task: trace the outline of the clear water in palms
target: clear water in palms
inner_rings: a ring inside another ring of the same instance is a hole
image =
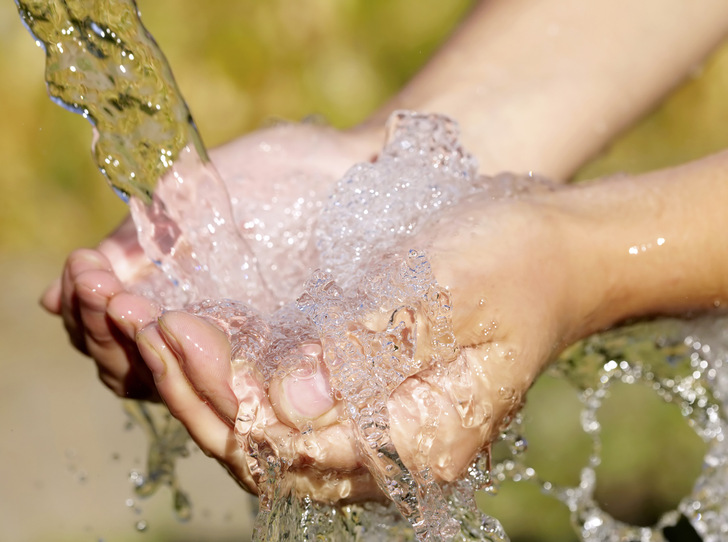
[[[508,540],[498,522],[478,512],[473,496],[481,488],[493,493],[504,479],[531,481],[568,506],[583,540],[662,540],[666,529],[684,516],[705,540],[722,540],[728,521],[728,451],[724,447],[727,338],[721,321],[690,322],[671,321],[615,331],[588,339],[568,351],[553,370],[574,384],[584,403],[583,428],[596,444],[578,487],[560,487],[540,478],[524,459],[525,440],[517,418],[499,439],[510,452],[488,472],[488,457],[484,453],[457,483],[444,485],[434,481],[427,469],[408,470],[399,458],[389,436],[386,398],[406,377],[426,371],[435,379],[455,365],[461,350],[454,337],[448,299],[432,277],[426,255],[406,243],[443,209],[472,194],[490,192],[493,197],[511,197],[524,190],[548,189],[547,184],[531,178],[478,176],[476,162],[459,144],[456,124],[444,117],[399,113],[391,119],[388,139],[376,163],[356,165],[327,193],[299,208],[281,207],[271,220],[283,228],[291,216],[313,226],[293,242],[312,251],[311,268],[319,267],[293,297],[268,290],[278,278],[275,264],[260,273],[259,260],[285,265],[292,237],[260,246],[240,235],[228,193],[208,158],[162,53],[141,24],[134,1],[16,1],[21,17],[46,53],[46,81],[52,99],[89,119],[94,127],[94,157],[115,191],[129,203],[146,253],[159,266],[166,280],[145,291],[169,307],[185,307],[218,323],[233,340],[233,367],[239,376],[255,369],[267,379],[292,371],[302,360],[290,354],[302,340],[321,340],[327,359],[346,359],[346,363],[328,363],[332,386],[344,402],[369,470],[393,504],[329,506],[283,490],[292,458],[277,454],[249,431],[256,422],[254,406],[242,400],[237,433],[263,493],[256,534],[259,539],[339,540],[344,537],[365,540]],[[594,467],[599,461],[599,426],[597,414],[611,382],[646,383],[666,401],[676,403],[698,433],[711,446],[693,493],[652,528],[633,527],[616,521],[601,510],[594,501]],[[183,431],[169,418],[155,419],[145,407],[129,407],[153,438],[149,475],[137,478],[142,494],[162,483],[173,486],[181,516],[190,513],[185,495],[176,488],[174,461],[185,451]],[[487,423],[473,411],[473,398],[461,389],[451,396],[466,423]],[[389,325],[377,332],[356,323],[372,312],[384,310],[394,315]],[[432,352],[426,359],[415,359],[413,335]],[[417,437],[425,442],[437,432],[435,415]],[[407,311],[418,314],[420,324],[406,318]]]

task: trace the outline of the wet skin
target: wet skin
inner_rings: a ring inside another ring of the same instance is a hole
[[[454,370],[471,372],[473,393],[486,416],[482,423],[466,429],[448,395],[449,378],[433,380],[426,372],[407,379],[389,398],[392,440],[408,466],[429,465],[441,479],[452,480],[495,435],[501,420],[516,407],[535,377],[560,350],[578,338],[631,317],[701,310],[726,302],[726,285],[721,270],[727,268],[728,254],[710,242],[710,233],[725,220],[721,213],[710,213],[726,192],[724,177],[728,155],[722,154],[681,168],[638,177],[603,181],[590,185],[496,202],[472,198],[443,215],[427,237],[412,242],[427,251],[437,281],[451,294],[456,337],[466,349]],[[95,250],[72,253],[60,282],[49,289],[42,302],[50,311],[61,314],[75,344],[96,359],[101,379],[120,396],[160,397],[205,452],[219,460],[248,490],[257,491],[245,454],[237,444],[234,427],[238,404],[231,377],[229,343],[222,332],[202,319],[180,312],[168,312],[158,319],[160,309],[144,297],[129,293],[123,284],[132,284],[154,271],[142,259],[127,225]],[[244,384],[244,394],[260,401],[265,422],[256,437],[274,444],[291,459],[294,485],[321,500],[367,499],[378,493],[364,469],[349,426],[329,392],[325,371],[306,378],[272,382],[267,394],[253,374]],[[431,416],[435,412],[439,420],[436,440],[423,454],[415,435]],[[665,241],[635,255],[631,249],[660,238]],[[300,430],[310,420],[317,428],[312,437],[304,437]],[[319,356],[315,343],[301,346],[311,356]],[[696,208],[704,209],[706,217],[694,217]]]
[[[225,335],[205,321],[181,312],[168,312],[158,320],[162,310],[147,298],[131,293],[127,287],[144,281],[157,270],[148,264],[135,241],[135,231],[128,221],[94,251],[81,249],[70,256],[60,283],[51,287],[42,301],[49,310],[61,314],[75,345],[96,359],[100,377],[119,396],[164,400],[174,414],[182,420],[201,447],[224,463],[252,492],[256,489],[242,454],[234,443],[233,425],[239,404],[232,390],[229,347]],[[324,369],[304,379],[297,377],[272,382],[268,394],[254,378],[249,382],[249,393],[256,394],[265,408],[265,436],[294,461],[297,485],[322,499],[369,498],[378,493],[363,465],[341,405],[332,399]],[[513,391],[506,399],[488,400],[484,410],[493,410],[489,425],[464,430],[444,388],[424,374],[405,382],[390,401],[393,419],[392,436],[406,462],[432,462],[439,477],[451,480],[489,438],[498,420],[519,403],[521,391],[526,388],[537,371],[529,368],[520,372],[516,383],[505,378],[502,387]],[[253,182],[282,163],[257,149],[278,145],[286,150],[289,165],[296,171],[322,163],[329,168],[320,175],[320,185],[302,189],[307,192],[323,191],[337,176],[335,163],[346,169],[353,161],[370,158],[363,145],[342,151],[338,133],[332,144],[326,130],[317,149],[321,154],[311,159],[310,144],[302,145],[297,139],[302,134],[287,131],[250,138],[248,155],[259,156],[240,166],[238,146],[234,153],[216,152],[216,162],[233,195],[238,191],[246,193],[251,201],[270,203],[272,197],[265,183]],[[492,314],[479,314],[479,306],[454,313],[468,350],[459,363],[472,365],[477,381],[486,379],[489,370],[480,368],[480,358],[489,358],[488,367],[495,368],[501,358],[509,367],[515,355],[501,334]],[[441,411],[440,438],[431,451],[433,459],[415,458],[416,443],[409,437],[423,421],[423,403]],[[314,437],[302,438],[300,430],[311,422],[316,429]],[[451,449],[451,443],[464,438],[471,444]],[[453,257],[464,259],[465,254],[443,253],[443,262]],[[317,346],[301,345],[318,358]],[[476,395],[490,398],[488,384]],[[305,140],[311,142],[311,128],[303,127]],[[485,298],[494,296],[483,293],[484,305],[496,306]],[[458,306],[459,289],[451,287]],[[425,247],[430,242],[423,239],[414,243]],[[322,483],[321,472],[327,473],[326,483]],[[299,284],[307,277],[302,273]]]
[[[587,333],[609,326],[627,317],[701,309],[726,302],[726,284],[716,271],[728,268],[726,254],[708,241],[726,228],[716,203],[728,199],[714,190],[691,187],[645,210],[643,203],[654,198],[627,183],[604,191],[564,191],[557,197],[511,206],[478,205],[442,220],[433,238],[423,240],[439,282],[451,291],[457,337],[467,348],[461,361],[473,375],[474,395],[492,407],[490,423],[464,430],[445,392],[447,380],[435,382],[425,374],[406,380],[391,397],[392,435],[400,453],[410,465],[429,461],[441,477],[449,480],[492,435],[498,419],[512,408],[541,369],[563,346]],[[481,3],[436,59],[372,121],[378,125],[395,108],[445,112],[464,121],[466,147],[476,152],[485,171],[534,169],[562,179],[655,101],[726,33],[728,8],[719,0],[698,4],[682,0],[634,3],[601,0],[582,11],[577,3],[558,0],[524,3],[495,0]],[[142,258],[129,223],[93,251],[77,251],[70,256],[61,279],[46,292],[42,303],[52,312],[62,316],[73,343],[96,361],[102,381],[120,396],[163,399],[205,451],[219,460],[251,491],[256,489],[232,430],[238,403],[230,385],[229,346],[223,334],[206,322],[183,313],[168,312],[158,321],[159,307],[127,290],[154,272]],[[311,489],[322,498],[355,497],[354,487],[364,496],[370,491],[347,428],[327,393],[324,373],[305,382],[273,383],[267,410],[271,439],[285,439],[297,454],[301,424],[311,417],[321,429],[316,436],[324,445],[328,434],[336,444],[324,458],[302,449],[298,472],[301,486],[317,478],[310,472],[336,473],[330,486]],[[283,162],[264,157],[257,150],[260,134],[245,139],[233,154],[242,157],[241,163],[225,149],[217,153],[220,170],[227,180],[249,167],[265,174],[284,165],[314,167],[336,179],[351,163],[368,159],[378,145],[343,145],[337,136],[313,153],[306,143],[309,133],[285,143],[290,153]],[[438,406],[443,421],[428,457],[418,457],[411,436],[423,421],[423,404]],[[266,201],[265,183],[250,182],[242,192],[246,199]],[[657,238],[668,240],[662,247],[632,257],[628,249],[651,245]],[[699,225],[681,209],[702,209]],[[253,380],[249,392],[267,400]]]

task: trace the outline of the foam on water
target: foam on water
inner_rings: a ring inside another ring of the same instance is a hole
[[[391,118],[384,148],[375,162],[356,165],[330,190],[318,189],[292,201],[283,199],[269,211],[251,204],[232,186],[233,202],[209,160],[162,54],[141,24],[133,1],[17,1],[22,19],[46,51],[48,92],[57,101],[95,124],[94,157],[116,191],[129,201],[146,254],[164,271],[139,289],[170,307],[182,307],[216,323],[231,339],[236,392],[240,405],[235,430],[261,494],[261,510],[256,529],[257,539],[464,540],[508,540],[498,521],[478,512],[473,496],[479,488],[495,493],[503,480],[532,481],[569,508],[582,540],[664,540],[667,528],[685,517],[706,542],[725,539],[728,522],[728,452],[725,437],[728,394],[728,338],[725,320],[645,324],[592,337],[569,349],[552,370],[576,386],[584,405],[581,424],[595,446],[577,487],[561,487],[540,478],[524,459],[527,444],[518,416],[499,438],[509,453],[490,469],[490,455],[484,450],[458,482],[444,485],[435,480],[424,459],[438,431],[439,410],[435,404],[424,404],[426,422],[414,438],[420,448],[415,468],[406,468],[390,438],[387,400],[392,391],[413,375],[429,382],[452,381],[446,391],[466,427],[490,422],[487,408],[477,408],[469,389],[470,378],[453,332],[449,296],[437,283],[417,239],[444,209],[475,193],[505,198],[549,186],[537,178],[504,175],[493,178],[478,176],[476,161],[460,146],[456,124],[446,117],[400,112]],[[652,528],[627,526],[602,511],[594,500],[595,467],[600,461],[599,407],[615,381],[647,384],[666,401],[674,403],[709,448],[702,473],[692,493]],[[309,457],[325,456],[327,450],[316,449],[316,427],[289,427],[282,437],[270,422],[275,416],[267,394],[269,382],[290,375],[312,374],[322,365],[330,376],[333,393],[344,405],[342,423],[350,424],[367,472],[325,474],[345,498],[357,482],[374,481],[391,504],[316,503],[299,482],[301,449],[289,443],[299,433]],[[148,475],[134,477],[142,495],[165,483],[173,488],[182,517],[191,509],[175,482],[174,461],[185,452],[185,435],[179,424],[137,405],[131,409],[152,440]],[[253,230],[262,237],[260,243],[244,234]],[[265,278],[258,273],[258,262],[265,262]],[[265,284],[281,284],[274,295]]]

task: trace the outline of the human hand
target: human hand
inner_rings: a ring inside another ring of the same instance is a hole
[[[96,361],[99,377],[105,385],[120,397],[153,400],[159,400],[150,372],[141,359],[134,341],[136,333],[159,315],[159,307],[151,300],[128,291],[127,285],[143,282],[157,271],[146,258],[136,240],[136,229],[128,216],[117,229],[95,249],[78,249],[69,255],[60,278],[55,280],[42,295],[41,304],[46,310],[61,317],[71,342],[78,350]]]
[[[560,234],[567,221],[554,219],[548,208],[524,201],[485,202],[473,198],[443,215],[431,237],[414,241],[424,247],[440,285],[446,287],[451,298],[454,330],[463,355],[442,374],[428,369],[407,379],[393,392],[388,401],[392,439],[402,460],[410,468],[429,467],[440,480],[454,480],[468,465],[475,455],[499,433],[502,421],[520,407],[523,395],[542,368],[570,338],[577,338],[580,307],[572,300],[573,268],[556,269],[552,261],[573,262],[565,244],[544,241]],[[227,466],[228,470],[251,491],[259,490],[254,463],[237,441],[235,424],[240,397],[259,406],[257,431],[250,436],[289,461],[289,479],[298,492],[325,501],[370,499],[378,494],[374,480],[365,472],[366,461],[357,446],[354,431],[340,401],[335,401],[318,343],[301,344],[304,353],[316,359],[317,372],[301,377],[295,374],[271,381],[267,390],[255,371],[234,380],[230,362],[231,347],[226,334],[202,318],[181,312],[170,312],[138,335],[139,347],[154,376],[157,388],[173,414],[180,419],[201,448]],[[469,391],[474,399],[465,422],[451,392],[456,388],[458,397]],[[437,432],[431,444],[423,451],[421,431],[435,420]],[[378,326],[375,319],[366,325]]]
[[[353,163],[369,159],[377,135],[369,132],[341,132],[317,125],[280,125],[251,134],[215,150],[210,154],[233,199],[234,212],[244,234],[254,250],[264,243],[278,244],[275,250],[260,251],[265,255],[264,268],[270,267],[270,258],[285,256],[290,265],[284,280],[276,286],[276,294],[281,298],[310,271],[307,266],[309,258],[305,250],[292,256],[290,247],[281,245],[283,230],[306,235],[310,220],[305,212],[287,213],[301,197],[309,208],[315,208],[328,191],[328,187]],[[160,305],[149,300],[149,295],[169,287],[166,280],[145,256],[138,243],[134,224],[128,219],[94,250],[77,250],[69,256],[61,276],[48,287],[41,300],[42,305],[51,313],[61,316],[72,343],[78,350],[95,360],[101,380],[120,397],[159,400],[148,368],[142,363],[134,340],[137,332],[160,314]]]

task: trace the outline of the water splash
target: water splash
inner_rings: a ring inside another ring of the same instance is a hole
[[[668,534],[676,525],[688,522],[694,532],[707,542],[724,541],[728,528],[728,471],[726,435],[728,430],[728,380],[724,366],[728,358],[728,318],[707,317],[689,321],[667,319],[637,324],[595,335],[570,347],[550,370],[573,385],[583,405],[581,420],[582,429],[592,440],[592,451],[581,472],[578,486],[562,486],[542,478],[528,464],[522,448],[517,445],[523,429],[518,418],[503,437],[512,454],[492,467],[493,491],[505,480],[534,483],[544,492],[567,506],[581,540],[607,542],[630,540],[657,542],[669,540]],[[601,463],[601,429],[598,413],[614,382],[645,386],[666,402],[678,406],[682,415],[700,438],[708,444],[702,471],[690,494],[683,498],[676,509],[665,512],[652,527],[630,525],[614,518],[600,508],[595,498],[596,468]]]
[[[408,539],[508,540],[499,522],[477,511],[472,495],[483,487],[493,494],[504,479],[533,482],[569,507],[582,540],[662,540],[668,528],[685,517],[705,541],[724,540],[728,523],[728,452],[725,441],[725,403],[728,390],[726,321],[688,322],[671,321],[619,330],[589,339],[567,351],[553,370],[576,386],[583,404],[582,427],[595,446],[577,487],[562,487],[541,479],[523,458],[527,446],[518,417],[499,439],[509,446],[510,456],[489,468],[489,454],[479,456],[460,482],[444,486],[435,482],[427,468],[409,470],[403,465],[389,437],[386,397],[410,375],[426,373],[435,380],[459,361],[459,348],[453,337],[448,297],[432,278],[425,253],[401,248],[435,214],[469,194],[488,192],[495,197],[509,197],[547,185],[529,177],[477,177],[475,160],[459,145],[456,124],[444,117],[399,113],[392,120],[385,148],[375,164],[358,164],[338,184],[319,218],[309,214],[303,221],[318,220],[313,234],[321,272],[312,275],[298,301],[292,299],[271,313],[274,306],[256,267],[257,257],[238,233],[227,192],[210,162],[161,52],[141,24],[134,1],[16,1],[23,21],[45,50],[47,87],[54,101],[90,120],[94,126],[94,156],[116,192],[129,202],[146,252],[176,287],[160,284],[151,290],[167,308],[197,301],[188,309],[217,322],[231,337],[236,378],[245,379],[255,372],[265,383],[313,361],[295,350],[302,343],[319,340],[335,392],[344,402],[369,471],[393,505],[322,505],[292,491],[287,476],[295,458],[276,449],[260,430],[261,397],[242,397],[236,430],[264,494],[256,531],[259,538],[332,539]],[[692,494],[650,528],[627,526],[600,510],[594,499],[594,468],[600,461],[599,409],[612,381],[648,384],[667,402],[675,403],[710,448]],[[175,488],[174,460],[185,453],[185,434],[179,425],[167,419],[154,421],[148,410],[132,408],[153,440],[149,474],[138,479],[142,495],[163,483]],[[448,391],[465,424],[485,423],[488,414],[475,412],[464,373],[461,384]],[[437,430],[437,413],[434,409],[418,438],[425,452]],[[385,326],[367,326],[366,316],[379,310],[388,316]],[[183,492],[175,492],[182,516],[190,511]],[[226,297],[239,301],[205,302]],[[428,356],[417,356],[424,343]],[[362,360],[374,369],[362,370]]]
[[[126,399],[123,403],[124,410],[135,423],[144,430],[150,444],[147,456],[146,472],[132,471],[130,477],[135,493],[141,497],[148,497],[164,486],[168,487],[172,493],[173,508],[178,519],[185,521],[192,517],[192,506],[189,496],[180,486],[176,476],[175,466],[178,459],[188,456],[189,435],[179,421],[172,417],[164,407]]]
[[[159,265],[177,288],[160,290],[166,295],[160,300],[167,306],[180,306],[187,302],[212,297],[230,297],[265,306],[269,295],[249,246],[240,236],[234,220],[227,191],[207,155],[190,113],[177,87],[165,57],[140,21],[134,0],[15,0],[22,20],[46,54],[46,81],[49,94],[55,102],[89,120],[94,127],[93,150],[96,163],[113,188],[130,206],[146,256]],[[233,255],[226,251],[232,246],[237,247]]]
[[[401,248],[443,210],[469,195],[489,190],[494,194],[523,189],[522,180],[515,177],[492,179],[477,176],[475,160],[460,146],[455,123],[445,117],[399,112],[389,122],[389,138],[375,163],[355,165],[335,186],[332,195],[319,214],[313,235],[317,242],[319,271],[312,273],[296,302],[290,301],[269,315],[237,302],[206,302],[187,307],[191,312],[207,318],[226,331],[233,348],[234,388],[240,404],[236,427],[239,442],[248,455],[250,470],[261,492],[261,508],[256,537],[261,540],[276,536],[281,499],[287,499],[294,489],[300,451],[267,427],[275,413],[261,389],[307,364],[324,363],[335,395],[344,403],[344,412],[352,423],[359,451],[372,478],[413,526],[412,535],[421,540],[448,540],[458,536],[467,517],[468,532],[478,532],[487,540],[507,540],[497,521],[480,515],[472,497],[479,485],[473,480],[452,487],[437,482],[428,467],[406,468],[390,437],[387,401],[392,391],[413,374],[434,381],[443,378],[449,366],[459,360],[461,349],[454,337],[449,296],[437,285],[424,252]],[[433,403],[417,438],[424,458],[436,435],[439,410]],[[321,345],[321,359],[305,359],[298,347],[311,341]],[[459,397],[455,386],[448,391],[457,404],[473,403],[472,397]],[[303,435],[317,432],[312,428],[300,428]],[[451,511],[450,502],[458,502],[458,513]]]

